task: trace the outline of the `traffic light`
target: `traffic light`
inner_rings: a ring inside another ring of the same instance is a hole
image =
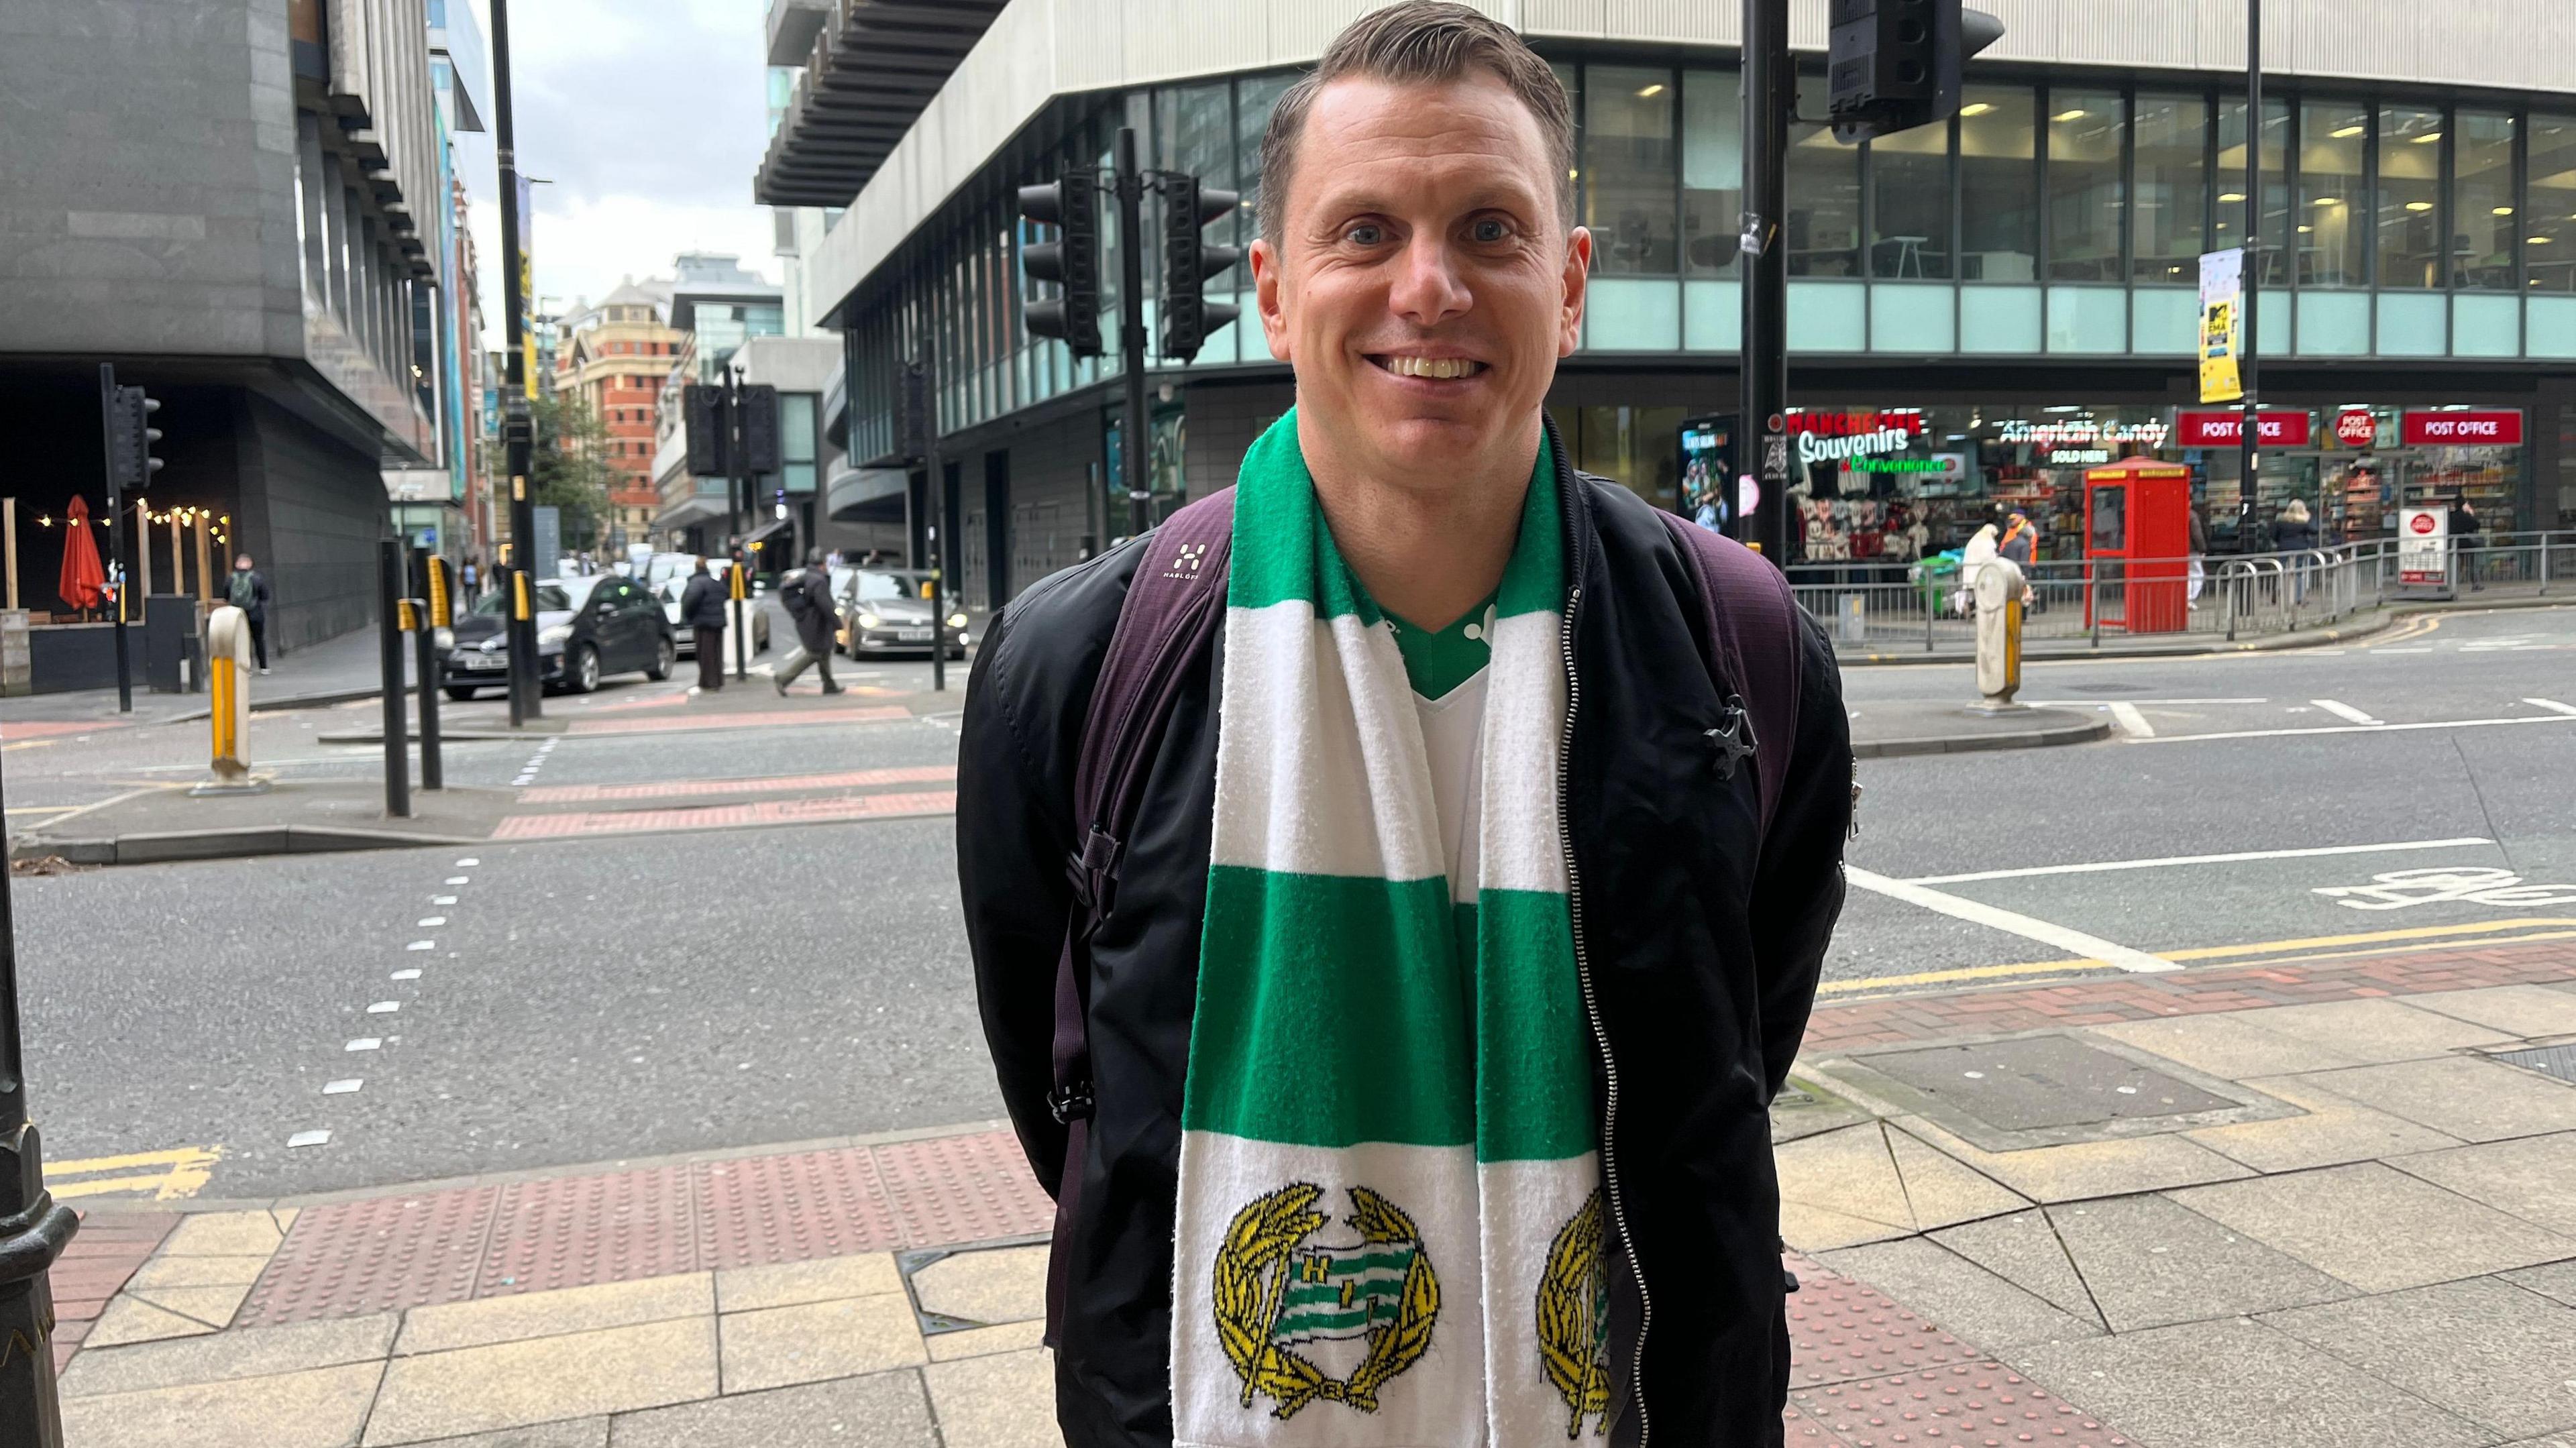
[[[1023,312],[1030,335],[1065,340],[1076,357],[1101,356],[1098,183],[1094,172],[1078,169],[1053,182],[1018,188],[1018,206],[1024,219],[1060,228],[1057,242],[1023,244],[1022,265],[1029,278],[1061,284],[1059,298],[1024,302]]]
[[[112,485],[125,494],[144,492],[164,461],[151,455],[152,444],[163,436],[160,430],[149,425],[150,417],[162,404],[146,395],[144,388],[120,385],[114,389],[109,432]]]
[[[773,385],[746,385],[740,388],[737,402],[743,454],[742,471],[749,474],[773,474],[780,471],[780,421],[778,391]]]
[[[1959,109],[1963,61],[1999,40],[2005,28],[1999,19],[1983,12],[1963,9],[1960,0],[1831,0],[1829,42],[1828,111],[1837,140],[1852,143],[1946,120]]]
[[[706,384],[687,384],[684,393],[684,423],[686,435],[688,472],[699,477],[730,476],[725,400],[723,387]]]
[[[1187,361],[1194,357],[1209,334],[1235,320],[1240,308],[1231,302],[1209,302],[1202,293],[1206,280],[1234,265],[1242,254],[1235,246],[1205,242],[1203,228],[1233,213],[1240,199],[1234,191],[1203,187],[1195,176],[1166,173],[1162,178],[1164,258],[1160,319],[1159,353],[1167,360]]]

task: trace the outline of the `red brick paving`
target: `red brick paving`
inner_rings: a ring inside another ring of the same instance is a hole
[[[81,1227],[48,1274],[56,1313],[54,1344],[55,1366],[59,1370],[83,1340],[112,1297],[157,1248],[180,1219],[176,1212],[101,1209],[81,1212]]]
[[[673,732],[688,730],[836,724],[912,718],[911,711],[901,706],[873,705],[869,706],[824,706],[802,709],[693,714],[678,717],[658,716],[608,719],[596,718],[578,719],[569,724],[568,733],[580,736]]]

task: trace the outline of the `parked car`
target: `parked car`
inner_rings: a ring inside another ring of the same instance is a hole
[[[694,658],[695,646],[694,631],[681,625],[681,599],[691,574],[685,572],[667,579],[653,590],[659,600],[666,619],[672,627],[680,655]],[[753,653],[765,652],[769,647],[771,627],[767,609],[755,603],[746,603]],[[710,560],[710,573],[722,584],[728,566],[721,560]]]
[[[839,620],[838,643],[853,658],[902,652],[929,654],[934,646],[934,618],[927,573],[907,570],[853,569],[835,577],[835,608]],[[967,614],[952,603],[952,610],[939,633],[945,636],[950,657],[962,658],[969,642]]]
[[[678,654],[672,628],[650,593],[613,573],[539,580],[532,585],[542,682],[547,686],[577,693],[591,691],[605,674],[639,671],[655,681],[670,677]],[[494,589],[458,618],[440,641],[444,649],[441,683],[450,699],[469,700],[482,688],[506,686],[509,655],[503,625],[509,595]]]

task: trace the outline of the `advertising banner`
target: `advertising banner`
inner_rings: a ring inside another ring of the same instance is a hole
[[[2237,411],[2211,412],[2184,411],[2177,414],[2174,444],[2181,447],[2240,447],[2242,439],[2242,413]],[[2258,416],[2258,445],[2264,447],[2306,447],[2311,439],[2311,417],[2305,410],[2259,411]]]
[[[2519,410],[2429,410],[2404,413],[2402,435],[2405,446],[2515,446],[2523,442],[2523,416]]]
[[[2241,307],[2242,250],[2226,249],[2200,255],[2199,401],[2216,402],[2238,400],[2244,395],[2239,369],[2244,334]]]
[[[2406,586],[2448,587],[2449,581],[2448,506],[2406,507],[2401,512],[2398,533],[2399,582]]]

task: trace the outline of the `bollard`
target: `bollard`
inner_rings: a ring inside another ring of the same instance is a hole
[[[1981,697],[1980,712],[2001,712],[2017,708],[2013,701],[2021,682],[2022,611],[2023,575],[2014,561],[1998,558],[1980,567],[1974,586],[1978,613],[1976,625],[1976,675]]]
[[[246,734],[249,712],[248,681],[254,657],[246,612],[236,606],[226,605],[215,608],[208,617],[207,666],[212,736],[210,776],[189,791],[193,796],[264,793],[268,787],[267,779],[253,776],[247,761]]]
[[[387,817],[407,819],[410,815],[402,643],[402,633],[411,625],[411,600],[398,597],[402,575],[402,543],[397,538],[380,539],[378,601],[380,615],[382,728],[385,753],[384,778]]]
[[[414,581],[421,591],[424,617],[415,619],[415,666],[417,675],[421,784],[424,791],[443,790],[443,763],[437,694],[440,681],[442,646],[438,639],[452,623],[444,559],[435,554],[419,554]]]
[[[747,678],[748,629],[745,622],[744,609],[748,592],[748,571],[744,561],[736,559],[729,570],[729,588],[735,647],[735,677],[738,682]]]

